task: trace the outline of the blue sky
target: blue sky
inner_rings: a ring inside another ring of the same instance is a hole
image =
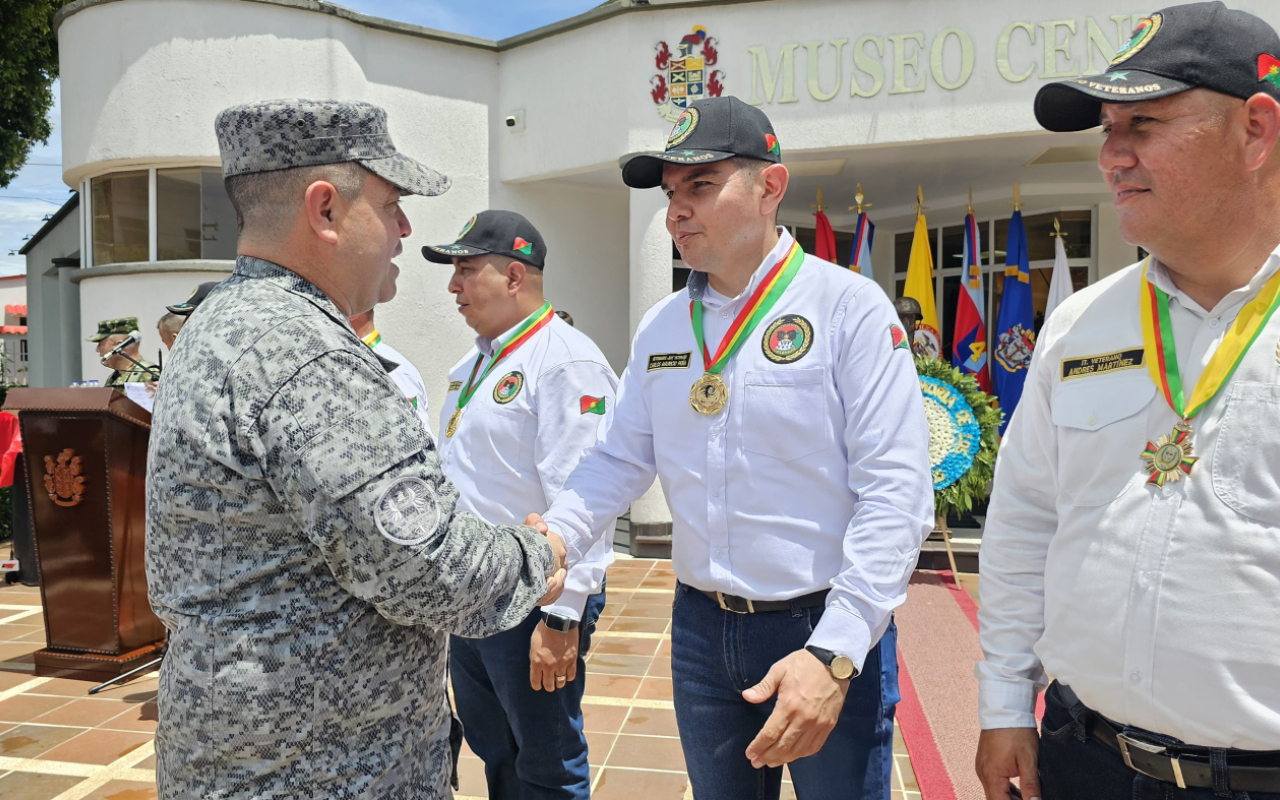
[[[339,4],[367,14],[488,39],[501,39],[579,14],[601,4],[604,0],[343,0]],[[25,272],[25,258],[16,254],[27,236],[34,234],[41,227],[43,217],[54,212],[70,197],[67,186],[61,182],[61,143],[59,127],[58,85],[54,84],[55,105],[50,115],[55,129],[48,143],[34,147],[25,167],[8,187],[0,190],[0,276]]]

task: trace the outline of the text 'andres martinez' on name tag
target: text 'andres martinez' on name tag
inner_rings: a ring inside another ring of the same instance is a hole
[[[1061,381],[1129,369],[1140,368],[1144,365],[1144,351],[1141,347],[1112,353],[1061,360]]]
[[[648,359],[646,372],[665,369],[686,369],[690,367],[692,351],[687,351],[682,353],[651,354]]]

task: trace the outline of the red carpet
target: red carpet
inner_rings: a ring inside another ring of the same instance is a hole
[[[950,573],[917,571],[910,581],[907,601],[897,612],[901,701],[896,712],[923,800],[983,800],[984,795],[973,768],[979,732],[974,664],[982,657],[977,634],[977,608],[966,591],[955,584]]]

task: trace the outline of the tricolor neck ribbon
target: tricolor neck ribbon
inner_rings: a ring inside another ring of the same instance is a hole
[[[798,243],[794,242],[786,255],[778,261],[764,277],[735,319],[720,343],[714,358],[710,354],[704,341],[703,324],[703,303],[699,300],[691,301],[690,312],[694,336],[703,356],[704,372],[711,374],[719,374],[758,324],[769,312],[794,278],[804,260],[804,253]]]
[[[1169,296],[1148,280],[1147,274],[1151,264],[1149,257],[1143,268],[1140,291],[1140,307],[1145,356],[1150,375],[1175,413],[1184,420],[1193,419],[1230,379],[1240,362],[1280,304],[1280,271],[1272,276],[1257,295],[1243,307],[1194,387],[1189,399],[1185,398],[1169,311]]]
[[[546,326],[554,315],[551,304],[547,300],[540,309],[523,321],[506,342],[502,343],[494,354],[482,373],[480,367],[484,359],[483,353],[478,355],[470,377],[458,397],[457,408],[460,412],[468,403],[478,388],[492,371],[496,365],[528,341],[542,328]]]
[[[373,348],[380,344],[382,338],[379,331],[375,330],[367,336],[363,338],[363,341],[368,347]]]

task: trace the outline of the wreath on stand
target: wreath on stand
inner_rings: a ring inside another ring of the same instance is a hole
[[[937,359],[916,357],[915,362],[924,399],[924,405],[930,431],[930,463],[938,528],[946,542],[954,573],[955,568],[946,521],[947,514],[970,512],[976,503],[985,498],[992,478],[999,444],[999,426],[1003,413],[995,405],[995,398],[983,391],[974,377]]]

